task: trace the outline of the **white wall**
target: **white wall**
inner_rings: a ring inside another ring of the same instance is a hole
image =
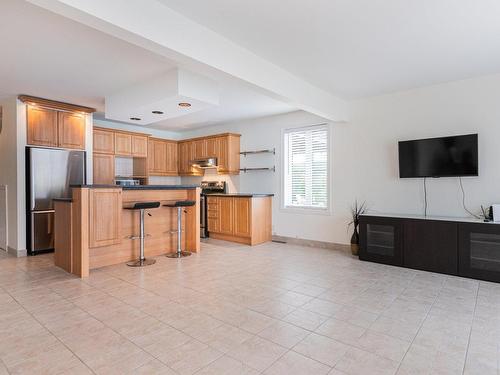
[[[234,190],[256,192],[275,192],[273,217],[274,232],[280,235],[348,244],[349,238],[346,227],[349,217],[349,208],[355,199],[366,201],[373,212],[423,214],[423,200],[422,179],[398,179],[397,141],[409,139],[472,133],[479,133],[479,155],[480,177],[463,178],[468,207],[474,212],[480,213],[479,206],[500,202],[500,75],[449,83],[388,95],[359,100],[351,103],[351,122],[333,124],[333,215],[305,215],[280,211],[280,169],[274,174],[267,172],[255,172],[229,178]],[[276,147],[278,152],[274,161],[279,168],[282,129],[319,123],[322,119],[303,112],[288,114],[229,124],[183,133],[183,138],[229,131],[241,133],[242,150]],[[464,217],[468,215],[461,206],[461,193],[457,178],[428,179],[428,215]],[[257,164],[268,165],[268,156],[242,157],[242,166],[249,165],[251,157]],[[182,182],[197,182],[202,178],[182,178]]]
[[[0,185],[6,185],[8,192],[7,201],[8,241],[7,245],[10,252],[20,255],[26,255],[26,241],[25,234],[26,230],[25,213],[25,157],[26,131],[26,122],[25,107],[18,101],[16,97],[10,97],[3,100],[0,104],[3,109],[3,126],[0,135]]]

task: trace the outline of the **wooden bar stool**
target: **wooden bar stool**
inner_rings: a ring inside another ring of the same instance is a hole
[[[134,240],[139,238],[140,242],[140,258],[137,260],[128,262],[127,265],[131,267],[141,267],[151,265],[156,263],[156,260],[152,259],[146,259],[144,254],[145,240],[146,235],[145,232],[145,211],[148,209],[158,208],[160,206],[160,202],[137,202],[131,207],[125,207],[126,209],[135,210],[139,210],[140,214],[140,236],[131,236],[129,237]]]
[[[177,233],[177,250],[178,251],[166,254],[167,257],[172,258],[180,258],[190,256],[191,252],[186,251],[182,251],[181,244],[182,246],[182,231],[183,233],[182,224],[182,214],[185,207],[193,207],[197,202],[189,200],[185,200],[183,201],[178,201],[171,203],[164,204],[164,207],[177,208],[177,230],[170,231],[170,233]]]

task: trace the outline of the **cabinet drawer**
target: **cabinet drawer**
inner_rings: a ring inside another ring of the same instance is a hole
[[[217,210],[219,206],[217,202],[213,203],[208,202],[207,205],[207,209],[210,210]]]
[[[208,210],[207,213],[207,217],[210,218],[216,218],[220,217],[218,215],[218,211],[214,210]]]
[[[213,205],[213,204],[217,205],[218,203],[218,198],[216,197],[207,197],[207,204],[209,205]]]

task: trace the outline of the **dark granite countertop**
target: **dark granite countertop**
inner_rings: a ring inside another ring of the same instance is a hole
[[[147,185],[129,186],[107,185],[88,185],[83,184],[79,185],[71,185],[71,187],[80,188],[122,188],[122,190],[177,190],[194,189],[200,187],[200,185],[193,184],[175,185]]]
[[[274,196],[274,194],[268,193],[211,193],[205,195],[212,196],[217,196],[236,197],[270,197]]]

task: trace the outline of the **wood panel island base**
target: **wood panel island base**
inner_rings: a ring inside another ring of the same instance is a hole
[[[151,215],[145,215],[145,230],[148,236],[145,242],[145,257],[152,257],[176,251],[177,234],[173,233],[177,228],[177,210],[161,206],[165,203],[181,200],[192,200],[196,202],[194,206],[186,208],[186,212],[183,216],[182,250],[193,252],[200,252],[200,188],[194,185],[140,186],[126,187],[85,185],[72,188],[72,199],[55,200],[55,264],[69,272],[81,277],[88,277],[90,269],[127,262],[139,258],[139,241],[130,238],[139,234],[139,211],[126,209],[137,202],[160,201],[161,207],[146,211]]]
[[[207,198],[207,216],[209,236],[211,238],[251,245],[258,245],[272,240],[272,200],[273,194],[239,194],[210,194]]]

